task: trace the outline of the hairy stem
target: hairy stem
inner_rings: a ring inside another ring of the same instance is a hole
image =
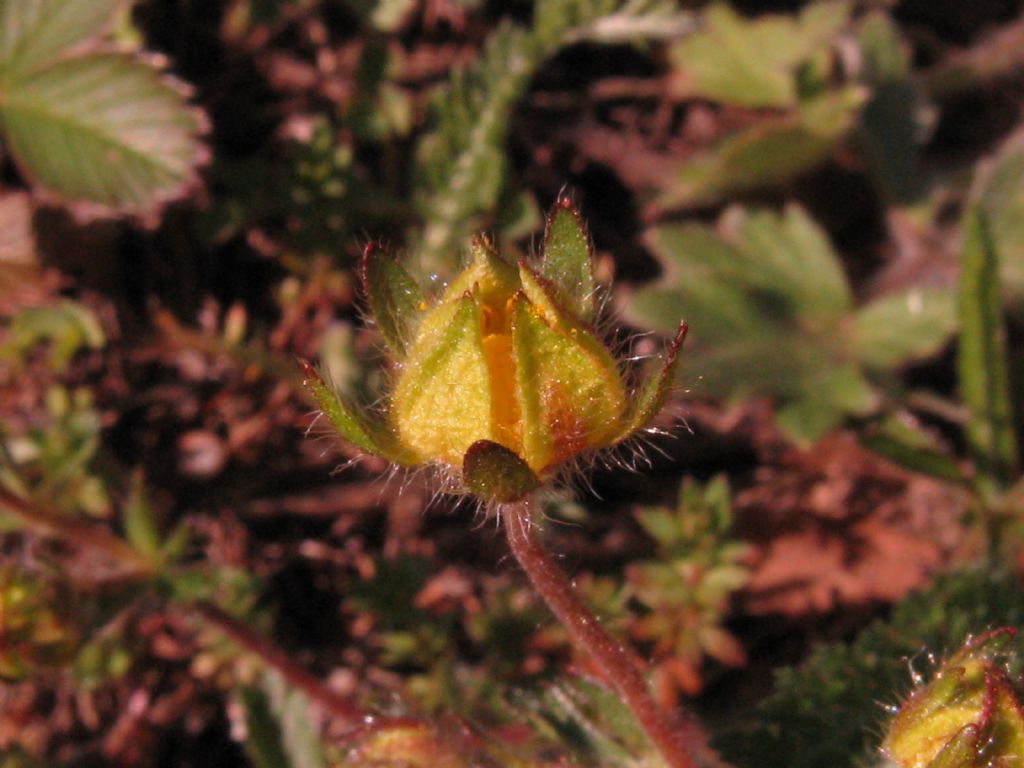
[[[302,691],[309,699],[318,703],[340,723],[350,726],[362,725],[366,719],[367,713],[344,697],[333,690],[304,668],[292,660],[286,653],[269,641],[255,632],[250,627],[211,603],[201,602],[193,605],[194,611],[206,621],[247,651],[255,655],[267,666],[278,672],[290,686]]]
[[[660,753],[666,764],[672,768],[701,768],[723,765],[707,744],[707,738],[700,726],[663,710],[653,700],[641,670],[642,663],[637,656],[613,638],[603,629],[595,616],[581,600],[567,577],[542,547],[533,521],[530,501],[502,505],[501,512],[510,548],[537,591],[576,644],[588,652],[603,670],[605,679],[623,699]]]
[[[77,519],[22,498],[0,485],[0,513],[9,515],[17,519],[21,525],[44,537],[62,540],[75,545],[84,545],[101,553],[133,575],[146,576],[152,573],[153,565],[140,553],[123,539],[101,525]]]

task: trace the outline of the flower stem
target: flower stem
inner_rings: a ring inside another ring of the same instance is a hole
[[[593,614],[581,600],[567,577],[544,549],[538,538],[529,500],[500,507],[505,530],[511,550],[537,591],[576,644],[588,652],[603,670],[605,679],[623,699],[662,756],[666,764],[672,768],[700,768],[723,765],[707,743],[707,737],[699,725],[665,711],[654,702],[641,671],[642,663],[638,657],[606,632]]]
[[[351,727],[363,724],[368,714],[348,699],[330,688],[322,681],[294,661],[282,650],[255,632],[246,624],[233,617],[217,606],[207,602],[199,602],[192,605],[193,610],[206,621],[247,651],[255,655],[269,668],[278,672],[290,686],[302,691],[309,699],[318,703],[338,722]]]
[[[62,540],[75,545],[84,545],[103,554],[130,574],[144,577],[153,574],[153,564],[127,542],[103,526],[62,514],[56,510],[45,507],[40,503],[23,499],[0,485],[0,513],[12,516],[23,526],[44,537]]]

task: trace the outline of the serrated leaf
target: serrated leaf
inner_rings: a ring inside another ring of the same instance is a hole
[[[851,128],[863,98],[863,93],[853,88],[834,93],[827,94],[804,106],[801,111],[775,118],[765,119],[752,127],[726,138],[707,152],[686,164],[660,194],[657,202],[664,207],[687,207],[712,203],[735,193],[786,183],[813,169],[827,159],[833,147]]]
[[[703,30],[679,42],[671,52],[673,62],[687,80],[690,92],[696,96],[747,107],[782,107],[795,105],[798,96],[796,72],[798,64],[824,49],[846,22],[850,10],[846,3],[812,3],[798,17],[767,15],[747,21],[725,3],[716,3],[705,12]]]
[[[914,288],[904,292],[879,298],[858,310],[854,319],[854,340],[858,356],[868,367],[883,370],[932,356],[950,339],[957,329],[956,297],[952,290]]]
[[[70,200],[92,201],[115,212],[152,212],[158,205],[183,193],[196,179],[196,166],[204,151],[198,137],[202,124],[197,112],[187,106],[179,89],[170,84],[157,69],[125,55],[98,54],[60,62],[32,74],[5,82],[0,93],[0,120],[9,150],[23,172],[34,182]]]
[[[596,284],[593,273],[592,255],[593,249],[586,229],[578,210],[570,199],[564,198],[556,203],[546,222],[542,252],[542,275],[557,287],[568,302],[568,308],[584,320],[590,320],[594,313]]]
[[[771,211],[731,209],[723,215],[718,232],[702,225],[663,226],[650,231],[647,242],[667,266],[667,274],[658,285],[636,292],[625,313],[638,325],[664,331],[674,329],[680,316],[686,317],[695,349],[686,368],[686,384],[709,394],[738,398],[754,393],[777,397],[780,419],[794,436],[811,441],[848,413],[863,413],[874,405],[874,396],[855,363],[850,361],[845,322],[852,308],[852,297],[839,260],[821,229],[795,205],[780,215]]]
[[[966,211],[964,222],[964,241],[962,249],[959,306],[961,331],[958,360],[958,374],[963,401],[971,413],[967,428],[967,438],[980,476],[987,483],[997,488],[1006,486],[1013,474],[1018,455],[1009,390],[1006,332],[1003,322],[997,255],[986,213],[976,204]]]
[[[96,35],[111,18],[124,0],[0,0],[0,82],[33,71],[53,62],[78,44]]]
[[[423,295],[419,285],[397,261],[371,243],[364,251],[361,268],[361,278],[370,313],[387,344],[399,359],[404,358],[408,344],[421,310]]]

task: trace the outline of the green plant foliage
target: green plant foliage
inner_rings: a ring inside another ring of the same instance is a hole
[[[891,415],[884,418],[860,437],[863,444],[904,468],[965,487],[969,485],[968,477],[956,461],[944,447],[939,444],[934,435],[904,419]]]
[[[61,667],[73,657],[79,647],[81,630],[68,585],[58,583],[40,573],[30,573],[26,568],[4,563],[0,565],[0,681],[22,679]]]
[[[0,29],[4,33],[0,37],[0,77],[7,79],[45,67],[79,44],[98,34],[109,23],[122,0],[3,0],[0,4]]]
[[[77,302],[66,300],[49,307],[31,307],[20,311],[11,321],[9,328],[9,338],[0,347],[0,357],[16,363],[25,357],[28,351],[42,342],[50,343],[50,366],[55,370],[64,370],[80,349],[101,349],[105,343],[105,335],[99,321],[90,309]]]
[[[420,140],[414,174],[414,204],[424,223],[413,248],[425,270],[449,271],[455,266],[459,244],[473,231],[506,218],[498,209],[522,202],[509,189],[507,158],[504,148],[512,110],[524,94],[537,67],[565,44],[583,39],[602,16],[615,13],[619,22],[652,18],[666,24],[665,5],[655,2],[620,2],[616,0],[540,0],[535,4],[532,30],[506,23],[491,33],[475,66],[454,71],[449,85],[435,96],[432,112],[437,127]]]
[[[929,684],[918,686],[891,720],[882,751],[901,768],[986,768],[1003,763],[1016,761],[1024,748],[1024,705],[1020,697],[1020,681],[1012,679],[1009,670],[1020,650],[1015,627],[1003,627],[966,640],[961,648],[944,660]]]
[[[1024,132],[1018,131],[1007,140],[990,161],[980,166],[975,194],[978,206],[987,219],[992,244],[998,256],[1000,277],[1004,290],[1010,301],[1010,308],[1018,318],[1024,307]]]
[[[864,305],[855,315],[853,333],[857,356],[868,368],[879,371],[889,370],[909,360],[920,360],[935,352],[957,329],[956,297],[952,291],[935,288],[920,288],[884,296]]]
[[[958,372],[962,397],[970,413],[967,429],[967,436],[980,479],[994,490],[1005,488],[1014,475],[1018,457],[1009,390],[1006,331],[1004,326],[998,270],[998,257],[987,216],[981,208],[971,207],[966,212],[964,222],[964,242],[961,254],[960,309],[961,332],[959,345]]]
[[[17,493],[44,500],[55,508],[72,515],[103,516],[110,510],[110,501],[105,481],[98,472],[97,458],[100,442],[101,423],[89,390],[81,389],[71,392],[57,385],[47,393],[48,421],[22,434],[1,434],[4,460],[0,460],[0,483]]]
[[[262,674],[257,684],[243,688],[239,693],[245,711],[246,729],[246,749],[258,768],[325,768],[327,761],[319,732],[311,715],[309,698],[300,691],[289,686],[277,671],[269,670]]]
[[[700,678],[699,668],[706,655],[730,666],[742,665],[746,657],[740,642],[721,625],[728,612],[730,597],[746,583],[748,572],[742,561],[748,548],[731,536],[732,519],[729,488],[724,477],[717,477],[703,487],[689,479],[681,485],[677,509],[645,508],[637,512],[638,522],[657,544],[657,557],[632,564],[627,568],[627,590],[646,612],[632,622],[631,634],[638,639],[653,644],[656,657],[667,661],[667,675],[679,664],[685,665],[693,680]],[[690,681],[678,681],[681,686]]]
[[[930,588],[912,595],[896,606],[890,619],[867,628],[849,645],[838,644],[819,647],[803,666],[777,671],[773,692],[750,712],[736,713],[715,739],[724,756],[739,768],[841,768],[874,764],[887,713],[883,705],[894,704],[904,697],[914,683],[911,665],[927,664],[925,653],[945,654],[959,647],[965,637],[984,632],[994,626],[1020,626],[1024,620],[1024,602],[1017,578],[999,566],[954,572],[938,577]]]
[[[541,696],[522,696],[515,704],[541,737],[566,746],[586,765],[602,767],[622,766],[639,768],[643,766],[660,764],[659,758],[654,754],[646,737],[623,702],[608,689],[588,680],[569,678],[550,685]]]
[[[825,51],[846,23],[850,12],[849,4],[844,2],[825,2],[809,4],[798,16],[767,15],[748,22],[724,2],[716,2],[705,11],[702,31],[684,39],[672,48],[672,59],[694,96],[747,107],[795,107],[800,95],[800,70],[808,66],[809,61]]]
[[[658,203],[665,207],[689,207],[714,203],[731,194],[787,182],[818,166],[828,157],[836,143],[849,132],[856,120],[865,95],[855,87],[821,95],[801,104],[798,109],[778,117],[766,118],[747,129],[725,138],[706,153],[684,165],[677,175],[659,194]]]
[[[877,399],[866,375],[873,369],[890,367],[934,353],[946,340],[955,325],[954,303],[939,292],[920,291],[882,299],[856,310],[838,258],[823,232],[802,210],[792,205],[781,215],[763,210],[730,209],[723,217],[717,230],[698,224],[665,225],[649,232],[648,241],[667,268],[661,283],[637,292],[626,313],[638,325],[668,332],[668,318],[684,314],[690,326],[694,352],[684,370],[687,383],[700,393],[737,398],[758,394],[777,398],[779,421],[795,438],[812,441],[839,422],[844,414],[864,415],[874,408]],[[898,330],[883,325],[895,318],[905,322]]]
[[[898,28],[889,16],[879,10],[867,16],[860,26],[858,40],[863,62],[863,81],[870,89],[870,96],[861,115],[860,134],[873,177],[883,192],[894,202],[906,203],[915,199],[920,192],[921,180],[918,150],[923,133],[922,116],[925,112],[925,100],[921,90],[911,79],[909,55],[903,46]]]
[[[88,51],[74,56],[80,44],[92,42],[119,4],[114,2],[35,0],[9,0],[0,6],[0,126],[7,148],[29,180],[67,200],[92,202],[113,213],[152,213],[163,203],[178,196],[195,184],[196,167],[204,151],[197,137],[204,125],[200,112],[186,106],[181,87],[140,58],[125,54]]]
[[[703,30],[682,40],[671,49],[678,90],[683,97],[709,99],[722,104],[780,110],[725,138],[684,164],[674,180],[658,192],[656,199],[663,207],[689,207],[713,204],[738,193],[785,184],[824,163],[840,143],[850,139],[880,191],[894,202],[904,204],[917,200],[922,190],[918,148],[927,134],[929,107],[921,85],[911,77],[909,56],[895,24],[884,12],[876,10],[854,25],[848,3],[809,3],[798,15],[765,15],[747,21],[725,4],[714,4],[705,11]],[[828,52],[844,31],[854,32],[858,57],[853,67],[840,68]]]

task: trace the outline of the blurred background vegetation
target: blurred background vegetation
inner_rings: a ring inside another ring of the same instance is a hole
[[[886,710],[913,685],[906,658],[954,651],[968,634],[1022,622],[1021,406],[1024,382],[1024,7],[1017,2],[726,0],[219,0],[0,0],[0,766],[282,766],[657,765],[640,733],[510,564],[492,522],[414,478],[389,482],[386,466],[317,435],[297,360],[318,358],[344,393],[371,404],[385,391],[379,337],[365,324],[354,272],[364,245],[377,240],[399,253],[425,286],[439,288],[464,259],[473,233],[489,232],[505,254],[533,254],[546,211],[563,192],[575,198],[590,227],[605,298],[603,327],[640,370],[683,316],[691,326],[675,399],[643,453],[597,461],[585,484],[547,496],[548,542],[606,625],[650,659],[652,685],[666,706],[686,700],[704,719],[735,766],[850,766],[876,763]]]

